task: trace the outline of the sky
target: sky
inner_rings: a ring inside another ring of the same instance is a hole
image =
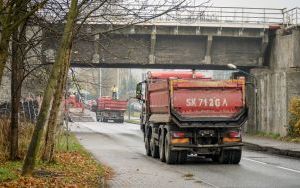
[[[240,6],[244,7],[267,8],[288,8],[288,9],[296,7],[300,7],[300,0],[211,0],[214,6],[235,6],[233,7]]]

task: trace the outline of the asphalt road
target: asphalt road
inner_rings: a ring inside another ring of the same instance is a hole
[[[144,145],[142,135],[138,125],[126,123],[122,124],[93,122],[88,123],[75,123],[70,127],[76,134],[83,146],[91,152],[98,160],[114,169],[115,173],[114,178],[107,183],[112,187],[142,187],[146,188],[150,187],[163,188],[168,187],[172,188],[183,187],[247,187],[251,188],[258,187],[291,187],[300,188],[300,160],[270,155],[262,153],[244,150],[242,159],[239,165],[222,165],[214,163],[207,159],[192,157],[189,158],[187,163],[183,165],[168,165],[145,155]]]

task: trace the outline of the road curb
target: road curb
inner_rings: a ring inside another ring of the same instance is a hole
[[[300,159],[300,151],[289,150],[281,149],[276,148],[268,146],[263,146],[256,144],[255,144],[248,142],[243,142],[245,148],[250,150],[259,151],[267,153],[280,155],[283,156],[287,156],[291,157],[298,158]]]

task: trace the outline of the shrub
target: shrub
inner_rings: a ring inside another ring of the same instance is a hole
[[[33,124],[29,122],[20,122],[19,125],[19,131],[18,138],[19,136],[18,148],[19,146],[18,155],[22,160],[25,157],[31,138],[34,128],[34,124]],[[10,127],[10,120],[8,119],[0,119],[0,160],[7,160],[9,155],[9,149],[10,145],[9,141]]]
[[[289,109],[290,115],[288,130],[288,136],[295,137],[299,137],[300,135],[300,98],[298,95],[297,97],[293,97],[290,101]]]

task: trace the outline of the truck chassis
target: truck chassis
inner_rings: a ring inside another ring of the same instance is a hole
[[[123,111],[119,111],[103,110],[97,110],[96,113],[96,117],[97,121],[104,122],[108,122],[108,120],[113,120],[115,122],[119,123],[123,123],[124,121],[124,113]]]

